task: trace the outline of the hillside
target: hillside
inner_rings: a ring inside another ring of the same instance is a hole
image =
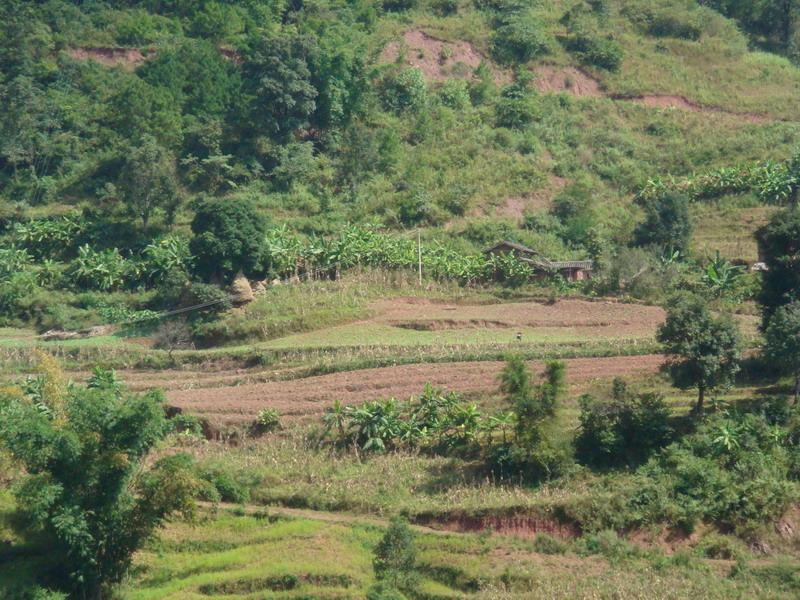
[[[266,598],[378,600],[560,598],[796,598],[800,588],[800,126],[800,7],[797,2],[718,0],[47,0],[8,0],[0,11],[0,600]],[[483,252],[503,239],[509,251]]]

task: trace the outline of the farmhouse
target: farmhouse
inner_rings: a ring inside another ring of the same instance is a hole
[[[501,241],[484,251],[485,254],[502,255],[512,254],[521,261],[528,264],[533,268],[536,278],[541,279],[557,274],[562,275],[567,281],[582,281],[589,278],[594,265],[592,260],[564,261],[551,261],[534,250],[523,245],[508,241]]]

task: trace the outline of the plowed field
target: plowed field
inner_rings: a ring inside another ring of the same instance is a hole
[[[297,418],[321,413],[336,400],[351,404],[382,398],[394,397],[402,400],[421,392],[426,382],[449,390],[463,392],[491,392],[498,389],[498,377],[504,363],[492,361],[409,365],[344,372],[289,381],[277,381],[229,387],[200,388],[188,390],[173,390],[167,392],[168,403],[192,414],[206,417],[215,422],[234,422],[251,421],[263,408],[273,408],[289,418]],[[656,373],[664,358],[660,355],[573,359],[567,360],[567,381],[572,389],[592,381],[620,376],[626,377]],[[531,366],[538,374],[543,371],[543,362],[532,362]]]

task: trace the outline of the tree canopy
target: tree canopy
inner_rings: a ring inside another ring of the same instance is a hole
[[[107,597],[111,585],[119,582],[127,571],[133,554],[171,514],[194,515],[193,497],[202,488],[191,468],[191,459],[184,455],[173,455],[153,462],[147,460],[149,453],[166,432],[163,398],[158,392],[138,395],[120,390],[110,378],[95,377],[89,387],[68,386],[51,357],[43,356],[41,375],[27,382],[23,390],[8,389],[0,398],[0,441],[24,466],[27,473],[15,491],[20,509],[25,516],[24,528],[44,535],[49,555],[58,559],[50,562],[50,572],[41,574],[80,597],[96,599]]]
[[[658,331],[658,340],[665,345],[665,352],[672,357],[667,367],[674,383],[677,387],[685,389],[696,387],[698,391],[697,410],[702,410],[707,392],[730,386],[739,368],[738,362],[740,357],[740,336],[738,326],[728,315],[713,316],[705,302],[696,296],[681,294],[672,299],[667,306],[667,318]]]
[[[800,210],[789,209],[775,214],[768,224],[757,231],[756,236],[760,256],[768,269],[763,274],[762,286],[759,299],[763,312],[763,324],[767,325],[772,315],[778,307],[800,299]]]
[[[266,220],[262,212],[257,211],[253,204],[245,200],[237,201],[222,200],[207,198],[199,198],[194,204],[195,216],[192,222],[193,237],[190,244],[190,249],[196,260],[195,265],[197,273],[208,279],[216,277],[229,277],[241,270],[247,276],[258,274],[262,268],[262,251],[266,230]]]

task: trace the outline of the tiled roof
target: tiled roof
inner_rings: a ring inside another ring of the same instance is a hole
[[[594,265],[593,261],[589,260],[585,260],[581,261],[549,261],[552,268],[559,269],[575,268],[582,269],[592,269]]]
[[[507,247],[518,251],[519,252],[535,256],[535,258],[522,256],[518,259],[535,267],[544,270],[581,269],[589,270],[593,269],[594,263],[590,260],[566,261],[552,261],[539,255],[536,251],[521,244],[505,240],[503,240],[488,248],[484,252],[489,253],[499,248]]]
[[[518,251],[531,254],[537,254],[536,251],[521,244],[505,240],[499,242],[483,251],[487,253],[497,249],[501,247],[509,247]]]

